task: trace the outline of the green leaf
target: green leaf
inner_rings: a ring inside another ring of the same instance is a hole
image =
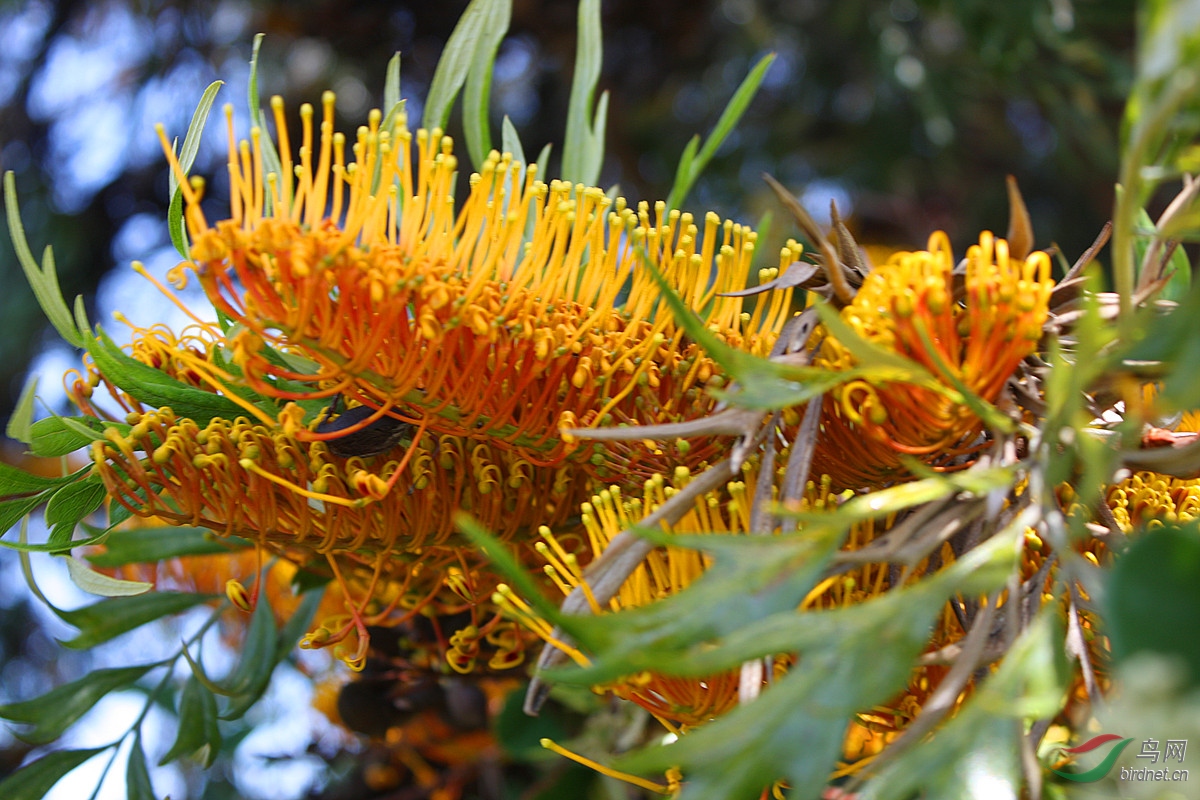
[[[463,97],[463,123],[468,152],[473,165],[478,169],[492,148],[488,117],[491,83],[496,55],[510,24],[511,12],[511,0],[487,0],[484,10],[479,40],[475,47],[465,82]]]
[[[1196,615],[1200,605],[1200,525],[1163,527],[1138,536],[1131,547],[1115,561],[1106,595],[1109,629],[1114,657],[1119,664],[1138,652],[1148,651],[1177,657],[1189,668],[1191,687],[1200,686],[1200,618]]]
[[[446,43],[434,74],[426,100],[422,126],[429,131],[437,127],[445,131],[453,104],[465,81],[476,51],[485,33],[484,26],[489,16],[488,9],[493,0],[473,0],[463,13]]]
[[[107,494],[104,485],[98,476],[90,476],[81,480],[62,487],[55,492],[48,502],[45,514],[47,524],[56,526],[60,525],[74,527],[79,521],[99,508]]]
[[[993,538],[932,579],[844,609],[797,613],[792,606],[753,624],[762,613],[745,615],[743,629],[732,632],[746,653],[800,652],[800,658],[785,677],[764,690],[760,697],[685,735],[674,744],[648,748],[621,760],[616,767],[636,773],[657,773],[676,765],[687,777],[682,797],[754,798],[775,779],[785,779],[797,797],[818,797],[839,757],[847,725],[855,712],[887,701],[907,683],[915,658],[928,643],[933,624],[949,595],[959,588],[1001,587],[1016,565],[1017,547],[1026,519],[1023,524]],[[653,669],[674,674],[683,669],[706,668],[704,648],[693,648],[692,662],[684,666],[665,653]],[[717,644],[730,657],[740,654],[723,642]],[[770,632],[769,642],[759,639],[764,632]],[[985,566],[986,581],[978,572]]]
[[[37,375],[30,375],[13,410],[6,427],[6,435],[13,440],[28,444],[32,441],[33,405],[38,383]],[[4,493],[0,489],[0,494]]]
[[[1062,644],[1062,633],[1053,607],[1042,612],[1016,641],[996,670],[934,735],[889,764],[876,772],[858,795],[863,800],[906,800],[915,796],[957,798],[978,796],[982,776],[986,776],[990,796],[1019,796],[1022,782],[1019,747],[1025,720],[1054,717],[1062,706],[1068,679],[1068,670]]]
[[[51,491],[44,491],[32,496],[0,501],[0,535],[6,533],[23,518],[49,499]],[[0,545],[9,545],[10,543],[0,541]]]
[[[696,153],[697,138],[693,138],[686,147],[677,170],[675,182],[667,199],[667,210],[680,208],[695,182],[748,108],[776,56],[772,52],[759,60],[737,89],[719,118],[717,123],[700,150]]]
[[[102,438],[105,430],[111,427],[127,433],[131,427],[122,423],[108,422],[87,416],[77,417],[52,416],[33,423],[31,430],[32,437],[31,452],[36,455],[46,457],[56,457],[69,454]]]
[[[223,82],[218,80],[210,84],[204,92],[195,110],[178,156],[181,169],[185,177],[193,164],[198,151],[204,128],[217,94]],[[190,259],[189,247],[183,221],[183,193],[173,169],[169,173],[169,191],[170,201],[167,220],[170,238],[180,256],[185,259]]]
[[[241,650],[241,657],[237,666],[225,684],[225,688],[230,692],[230,701],[221,718],[227,720],[238,720],[265,692],[276,663],[275,656],[278,649],[277,634],[273,612],[265,597],[260,597],[251,618]]]
[[[118,579],[92,570],[88,566],[68,554],[65,557],[70,577],[73,583],[82,590],[91,594],[112,598],[142,595],[154,588],[151,582]]]
[[[127,800],[155,800],[156,798],[148,771],[142,746],[140,734],[134,738],[127,763],[126,774]]]
[[[80,480],[92,468],[89,466],[69,475],[53,478],[31,474],[10,465],[0,462],[0,497],[40,492]]]
[[[592,187],[598,180],[604,153],[604,125],[607,108],[607,93],[603,94],[596,108],[594,124],[592,110],[594,94],[601,72],[603,53],[600,0],[581,0],[578,11],[578,37],[576,55],[563,149],[562,179]]]
[[[193,676],[185,684],[180,699],[177,736],[172,746],[158,764],[162,766],[180,757],[192,754],[204,748],[201,759],[206,767],[210,766],[219,752],[222,740],[218,725],[216,697]]]
[[[502,122],[502,131],[501,148],[503,152],[510,153],[515,161],[525,166],[528,166],[519,135],[516,129],[508,115],[504,115]]]
[[[109,747],[81,750],[60,750],[49,753],[20,768],[0,782],[0,796],[8,800],[41,800],[62,777]]]
[[[282,662],[296,647],[301,638],[309,628],[314,616],[322,601],[324,594],[324,586],[305,593],[300,603],[291,616],[278,633],[276,650],[274,658],[276,663]]]
[[[401,55],[398,50],[389,61],[386,70],[384,94],[384,112],[390,114],[401,101]]]
[[[20,735],[22,739],[35,744],[44,744],[59,738],[65,730],[86,713],[102,698],[112,691],[130,685],[151,669],[154,665],[144,665],[133,667],[94,670],[82,678],[54,689],[36,699],[0,706],[0,717],[15,722],[33,726],[32,730]]]
[[[191,418],[202,426],[215,417],[233,419],[247,414],[245,409],[223,396],[192,387],[128,356],[97,326],[95,339],[88,342],[87,347],[97,366],[104,376],[141,402],[154,407],[169,406],[178,416]]]
[[[57,615],[65,622],[79,629],[79,634],[75,638],[59,642],[69,648],[79,650],[88,649],[154,620],[167,616],[181,613],[198,605],[218,599],[215,595],[165,591],[108,599],[70,611],[56,610]]]
[[[204,528],[164,526],[160,527],[113,531],[105,543],[105,548],[103,552],[88,555],[88,559],[93,565],[105,568],[116,567],[134,563],[150,563],[183,556],[225,554],[253,545],[249,541],[236,537],[219,537]]]
[[[76,326],[61,293],[50,246],[45,249],[43,259],[44,267],[38,265],[34,259],[28,244],[20,217],[13,171],[6,171],[4,179],[4,193],[10,239],[28,282],[44,314],[65,341],[77,347],[83,347],[84,335]]]

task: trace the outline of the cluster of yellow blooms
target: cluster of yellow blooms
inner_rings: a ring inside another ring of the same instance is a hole
[[[351,145],[332,126],[334,97],[327,93],[317,136],[311,106],[302,107],[299,158],[294,163],[281,101],[272,101],[282,170],[270,173],[261,161],[263,131],[238,144],[228,109],[231,216],[210,226],[201,209],[202,182],[187,180],[166,146],[183,189],[192,256],[169,276],[178,287],[195,275],[223,323],[200,321],[178,336],[163,328],[135,329],[131,357],[186,384],[237,402],[246,415],[200,421],[139,403],[90,362],[73,383],[73,398],[93,416],[92,392],[104,385],[129,415],[92,446],[92,459],[114,501],[134,512],[247,538],[298,563],[324,562],[338,581],[341,603],[307,639],[313,647],[358,638],[344,654],[356,666],[366,656],[366,626],[391,624],[421,610],[433,616],[471,611],[472,623],[442,644],[441,662],[463,672],[482,665],[479,643],[489,641],[493,669],[519,665],[525,647],[553,633],[511,594],[501,609],[492,602],[499,579],[455,531],[454,515],[463,510],[510,543],[519,560],[565,593],[585,582],[581,571],[621,531],[655,510],[693,475],[727,455],[732,442],[712,435],[684,441],[580,444],[561,429],[683,422],[713,413],[722,372],[667,311],[642,260],[647,258],[711,332],[732,348],[766,357],[793,310],[792,289],[775,290],[753,304],[730,293],[773,278],[802,254],[795,242],[782,249],[778,266],[751,273],[757,234],[739,224],[611,199],[598,189],[538,180],[536,168],[493,153],[470,181],[470,194],[458,205],[452,197],[457,165],[450,139],[437,130],[409,132],[402,112],[386,119],[374,111]],[[924,251],[897,253],[867,274],[841,320],[872,344],[915,361],[947,386],[962,385],[991,402],[1041,338],[1052,286],[1046,253],[1015,257],[1005,241],[985,232],[957,268],[947,238],[938,232]],[[808,508],[834,507],[845,493],[877,488],[907,478],[910,457],[938,470],[967,466],[986,441],[974,411],[925,386],[863,379],[847,382],[824,394]],[[679,733],[737,704],[737,673],[687,680],[643,673],[602,689],[638,703]],[[706,569],[705,557],[693,550],[665,548],[650,555],[609,604],[611,610],[645,605],[683,589]],[[848,761],[872,755],[911,719],[945,670],[930,664],[915,671],[907,691],[887,706],[864,712],[846,740]],[[751,498],[739,480],[699,500],[673,531],[733,534],[748,532]],[[885,564],[870,564],[821,583],[805,601],[804,608],[843,606],[882,593],[892,581]],[[1197,500],[1187,489],[1138,475],[1109,497],[1121,524],[1137,519],[1145,503],[1172,502],[1179,516],[1194,514]],[[857,365],[850,348],[829,334],[812,337],[812,365],[837,372]],[[887,520],[856,525],[845,547],[857,549],[887,531]],[[934,650],[964,635],[949,610],[928,645]],[[948,546],[908,578],[954,558]],[[383,434],[382,449],[353,444],[361,435]],[[773,668],[787,669],[789,654],[778,654]]]

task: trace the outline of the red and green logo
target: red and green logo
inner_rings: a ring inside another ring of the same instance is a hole
[[[1074,755],[1089,752],[1115,741],[1119,741],[1109,752],[1100,763],[1091,769],[1080,773],[1064,772],[1056,769],[1051,770],[1057,775],[1065,779],[1076,782],[1093,782],[1102,779],[1112,768],[1117,758],[1133,739],[1129,738],[1123,738],[1115,734],[1103,734],[1093,738],[1082,744],[1072,748],[1066,748],[1062,752]]]

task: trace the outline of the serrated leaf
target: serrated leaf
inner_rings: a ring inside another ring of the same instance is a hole
[[[165,591],[161,592],[149,592],[132,596],[110,598],[75,610],[55,612],[63,621],[79,629],[79,634],[74,638],[59,642],[69,648],[79,650],[93,647],[159,618],[181,613],[198,605],[218,599],[215,595]]]
[[[83,563],[68,554],[65,558],[69,575],[73,583],[82,590],[91,594],[112,598],[133,596],[145,594],[153,588],[153,584],[145,581],[133,581],[120,579],[96,572]]]
[[[151,779],[148,772],[140,734],[134,738],[127,763],[126,774],[127,800],[156,800]]]
[[[81,750],[60,750],[49,753],[20,768],[0,782],[0,796],[8,800],[41,800],[62,777],[109,747]]]
[[[14,174],[11,170],[4,173],[4,193],[10,239],[28,282],[43,312],[64,340],[76,347],[83,347],[85,337],[77,327],[63,298],[54,266],[51,248],[47,247],[44,252],[43,267],[35,261],[28,244],[20,217]]]
[[[713,130],[697,153],[692,140],[685,150],[676,174],[676,179],[667,200],[667,209],[680,208],[695,182],[737,124],[749,106],[775,58],[775,54],[771,53],[760,59],[736,90],[718,120]]]
[[[603,121],[600,106],[606,106],[605,97],[597,106],[595,121],[600,128],[593,123],[593,98],[601,72],[603,49],[599,0],[581,0],[578,9],[578,33],[576,54],[563,148],[562,178],[567,181],[591,186],[597,183],[604,152]]]
[[[475,46],[463,93],[463,126],[469,155],[474,166],[478,169],[492,148],[489,119],[490,90],[496,55],[509,26],[511,14],[511,0],[487,0],[483,13],[479,41]]]
[[[207,748],[204,761],[207,768],[220,750],[221,738],[218,726],[216,697],[193,676],[185,684],[181,695],[178,714],[178,729],[175,741],[159,762],[160,767],[176,759],[194,753],[202,748]]]
[[[106,378],[141,402],[154,407],[169,406],[178,416],[191,418],[202,426],[215,417],[231,419],[247,415],[246,409],[225,397],[187,385],[127,355],[97,326],[96,337],[86,344],[98,368]]]
[[[23,388],[19,398],[6,426],[6,435],[10,438],[25,444],[30,444],[32,437],[31,429],[33,422],[33,406],[39,378],[35,375],[30,375]],[[0,490],[1,495],[4,490]]]
[[[160,527],[113,531],[105,542],[105,551],[87,555],[88,560],[95,566],[106,568],[122,566],[133,563],[149,563],[185,556],[226,554],[251,546],[252,542],[236,537],[219,537],[204,528],[176,526]]]
[[[155,665],[94,670],[80,679],[56,688],[41,696],[31,700],[0,706],[0,718],[32,726],[31,730],[21,735],[22,739],[37,744],[44,744],[56,740],[69,727],[92,708],[99,700],[112,691],[133,684]]]
[[[80,520],[100,507],[106,495],[104,484],[97,476],[90,476],[79,481],[64,486],[56,491],[48,501],[45,514],[47,525],[68,525],[72,527]]]
[[[422,126],[429,131],[435,128],[445,129],[455,100],[466,79],[474,54],[484,33],[483,28],[487,15],[488,4],[493,0],[472,0],[463,13],[447,41],[435,71],[426,100]]]
[[[46,457],[56,457],[69,454],[83,447],[89,446],[108,427],[114,427],[126,434],[130,427],[121,423],[105,422],[92,417],[79,417],[71,418],[75,425],[66,424],[67,417],[52,416],[33,423],[31,430],[31,452],[35,455]],[[92,432],[86,434],[81,427]]]

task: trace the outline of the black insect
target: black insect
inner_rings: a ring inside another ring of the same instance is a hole
[[[326,441],[329,450],[335,455],[342,458],[374,456],[389,451],[414,429],[413,425],[385,415],[361,429]],[[375,409],[365,406],[359,406],[342,411],[343,396],[337,395],[329,407],[326,418],[316,426],[316,432],[323,434],[341,431],[356,425],[376,413]]]

